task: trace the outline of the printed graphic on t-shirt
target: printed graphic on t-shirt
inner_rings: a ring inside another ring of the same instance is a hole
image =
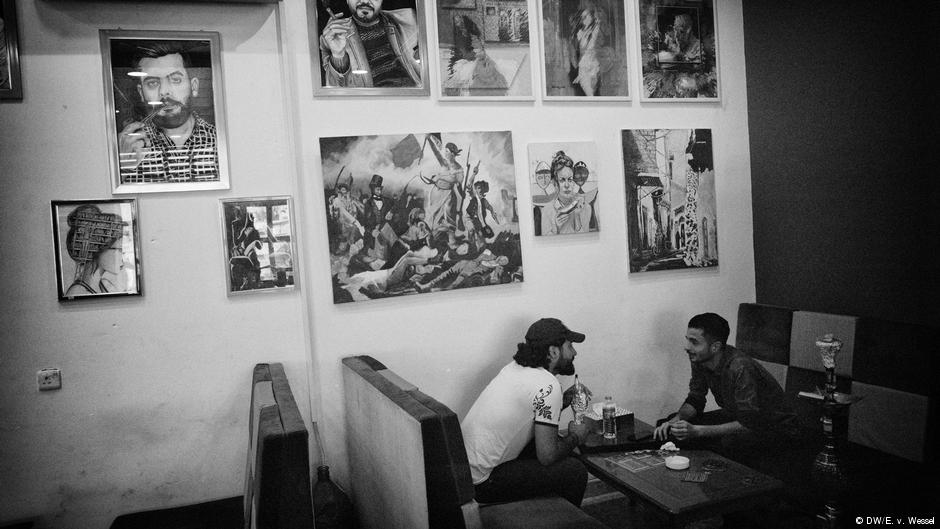
[[[537,392],[533,401],[533,405],[535,414],[535,420],[544,419],[552,422],[552,409],[546,402],[546,398],[553,392],[553,386],[549,385],[549,386],[542,388]]]

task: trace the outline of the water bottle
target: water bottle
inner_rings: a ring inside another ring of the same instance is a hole
[[[617,439],[616,406],[611,396],[606,396],[603,408],[603,434],[605,439]]]

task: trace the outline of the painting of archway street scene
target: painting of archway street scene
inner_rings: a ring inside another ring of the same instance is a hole
[[[320,138],[334,304],[523,281],[523,275],[511,132],[412,133],[391,135]]]
[[[630,273],[674,269],[718,267],[718,251],[715,182],[711,129],[644,129],[622,131],[622,143],[626,199]]]

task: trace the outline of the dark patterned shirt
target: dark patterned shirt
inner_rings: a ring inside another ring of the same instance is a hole
[[[408,87],[415,86],[414,82],[398,59],[390,43],[385,24],[379,23],[370,26],[356,26],[366,54],[373,80],[373,87]]]
[[[692,363],[692,375],[689,385],[689,393],[685,401],[697,410],[699,416],[705,408],[707,394],[710,389],[717,404],[748,429],[756,431],[774,431],[778,433],[792,433],[797,421],[797,416],[788,403],[781,387],[769,372],[755,360],[732,346],[725,346],[720,362],[714,372],[700,364]]]
[[[194,113],[195,122],[189,138],[179,147],[166,132],[147,121],[142,129],[150,143],[150,147],[144,149],[144,159],[135,167],[137,152],[120,153],[121,183],[190,182],[218,181],[220,177],[218,160],[216,127]]]

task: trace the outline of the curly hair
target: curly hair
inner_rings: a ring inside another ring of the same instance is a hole
[[[558,171],[565,167],[573,168],[574,164],[573,159],[566,155],[564,151],[558,151],[553,157],[551,164],[551,179],[557,186],[558,182],[558,179],[557,175]]]
[[[548,369],[550,363],[549,350],[550,346],[560,346],[564,344],[565,338],[562,338],[555,342],[531,342],[527,340],[526,343],[517,343],[517,351],[513,357],[517,364],[524,367],[540,367]]]

